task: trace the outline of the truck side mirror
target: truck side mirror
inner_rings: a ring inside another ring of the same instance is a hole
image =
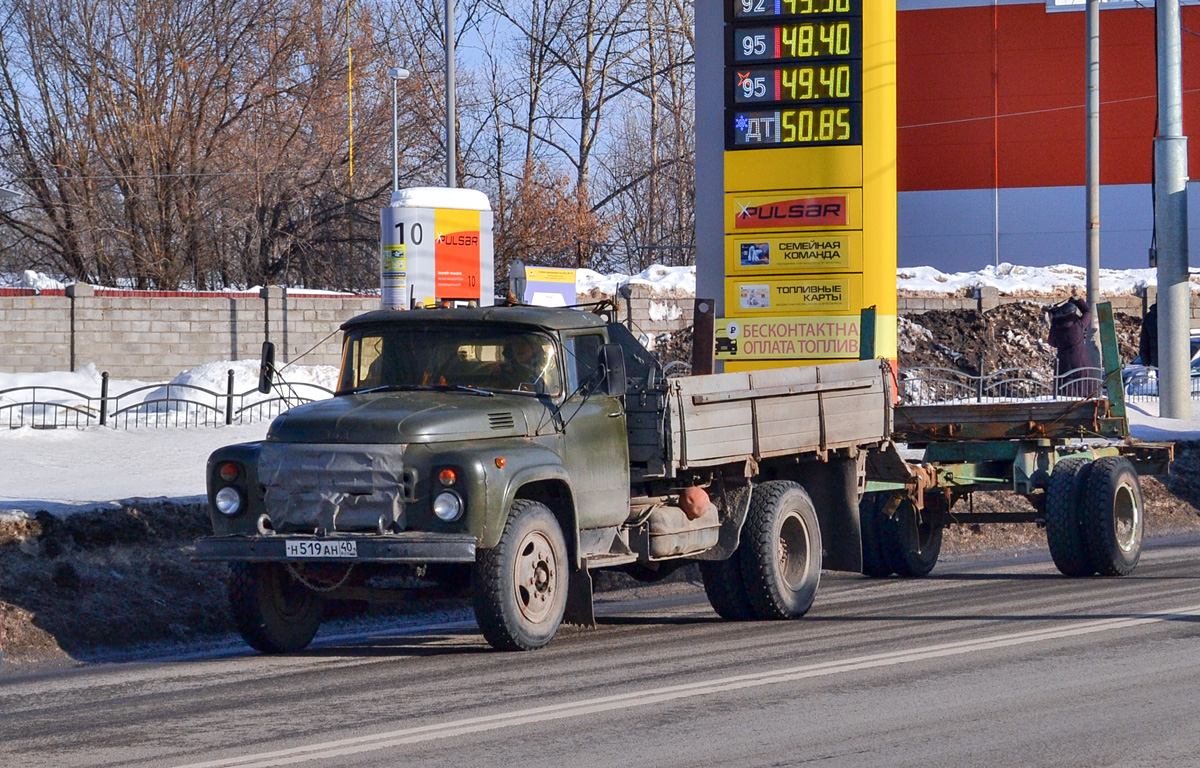
[[[627,385],[625,365],[622,347],[618,344],[610,343],[601,346],[599,364],[604,377],[604,390],[607,395],[615,397],[626,395]]]
[[[261,354],[259,373],[258,392],[265,394],[269,394],[272,390],[275,371],[274,361],[275,359],[275,347],[273,343],[269,341],[264,341]]]

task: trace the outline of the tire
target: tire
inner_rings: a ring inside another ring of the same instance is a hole
[[[747,596],[757,619],[792,619],[802,617],[811,607],[819,585],[822,557],[822,546],[818,521],[809,495],[799,484],[789,481],[768,481],[754,488],[740,547],[740,566]]]
[[[934,521],[928,517],[920,523],[916,510],[910,501],[904,499],[890,518],[880,515],[881,540],[884,559],[895,573],[903,577],[925,577],[932,571],[938,560],[942,543],[944,525],[940,520]]]
[[[324,601],[315,593],[295,580],[287,571],[284,565],[277,563],[231,563],[228,585],[228,595],[235,625],[242,636],[251,647],[263,653],[288,653],[302,650],[311,642],[321,623]]]
[[[1086,458],[1076,457],[1056,463],[1046,490],[1045,507],[1046,533],[1050,552],[1055,565],[1065,577],[1088,577],[1096,572],[1084,540],[1081,519],[1089,477],[1092,469],[1092,461]]]
[[[884,545],[882,539],[883,509],[888,499],[888,493],[869,493],[863,495],[859,505],[860,528],[862,547],[862,573],[867,576],[876,578],[889,576],[894,572],[884,555]]]
[[[1124,576],[1132,572],[1139,561],[1145,528],[1144,505],[1137,474],[1132,464],[1124,457],[1105,457],[1094,461],[1087,483],[1086,501],[1082,510],[1082,528],[1084,542],[1090,558],[1090,564],[1101,576]]]
[[[544,504],[519,498],[512,504],[504,530],[496,547],[478,552],[474,572],[473,596],[474,612],[483,635],[493,648],[506,651],[531,650],[546,646],[554,636],[563,618],[567,599],[568,567],[565,541],[557,520]]]
[[[730,621],[747,621],[755,618],[755,612],[747,594],[740,563],[740,548],[727,560],[698,561],[705,592],[712,607],[721,618]]]

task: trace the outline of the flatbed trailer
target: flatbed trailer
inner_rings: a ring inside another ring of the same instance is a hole
[[[948,523],[1035,522],[1046,527],[1051,554],[1058,569],[1066,576],[1127,575],[1136,566],[1145,530],[1145,515],[1138,474],[1165,475],[1173,458],[1173,444],[1137,442],[1130,439],[1111,304],[1098,304],[1103,368],[1102,387],[1080,399],[895,406],[892,443],[867,460],[868,484],[859,510],[863,538],[863,572],[871,576],[928,574],[939,554],[942,528]],[[1006,491],[1025,496],[1031,509],[997,512],[957,511],[955,503],[978,492]],[[904,444],[910,452],[924,450],[920,459],[902,456],[895,444]]]

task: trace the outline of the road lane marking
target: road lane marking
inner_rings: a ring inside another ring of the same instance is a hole
[[[721,693],[983,651],[1130,628],[1172,620],[1200,618],[1200,605],[1134,617],[1087,621],[1069,626],[1050,627],[906,650],[885,652],[844,659],[636,691],[526,709],[515,712],[481,716],[422,726],[399,729],[372,735],[335,740],[304,746],[182,765],[176,768],[261,768],[336,758],[409,744],[450,738],[521,725],[538,723],[669,702],[692,697]]]

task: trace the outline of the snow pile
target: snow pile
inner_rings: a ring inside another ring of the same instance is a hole
[[[930,267],[911,267],[897,269],[897,288],[902,295],[931,293],[962,294],[966,289],[982,287],[996,288],[1001,295],[1030,297],[1077,292],[1082,295],[1086,290],[1086,269],[1079,266],[1063,264],[1045,267],[1032,267],[1003,263],[973,272],[945,273]],[[1124,270],[1100,269],[1100,293],[1105,296],[1139,294],[1144,287],[1156,286],[1157,276],[1155,268]],[[1200,292],[1200,270],[1191,270],[1192,292]]]
[[[615,295],[621,286],[628,284],[643,285],[649,286],[653,293],[683,296],[695,296],[696,271],[694,266],[671,267],[660,265],[652,265],[636,275],[631,276],[620,273],[613,273],[604,275],[589,269],[577,270],[576,287],[579,294],[592,294]]]
[[[65,284],[45,274],[30,270],[24,270],[22,274],[0,273],[0,288],[18,288],[42,290],[60,290],[64,288]]]
[[[155,412],[197,411],[209,405],[219,411],[223,410],[228,384],[228,371],[234,370],[234,391],[240,408],[277,397],[296,397],[308,400],[325,399],[336,388],[337,370],[334,366],[290,366],[276,380],[276,390],[270,396],[257,392],[258,360],[210,362],[182,373],[164,385],[135,380],[109,379],[109,413],[139,406]],[[73,372],[21,373],[0,373],[0,405],[32,402],[63,405],[86,410],[99,408],[102,377],[94,364],[90,363]]]

